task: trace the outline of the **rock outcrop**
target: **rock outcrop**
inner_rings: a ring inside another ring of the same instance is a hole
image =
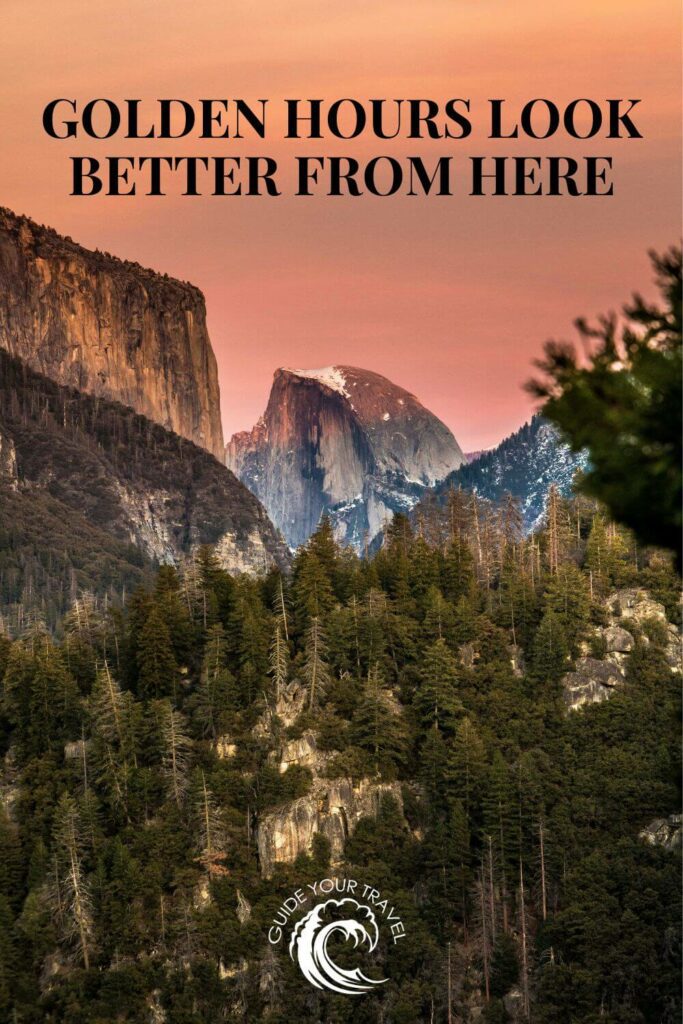
[[[306,730],[301,737],[285,741],[279,752],[278,761],[279,774],[286,772],[290,766],[295,765],[307,768],[316,773],[323,769],[328,759],[326,755],[318,749],[315,735],[312,730]]]
[[[666,818],[655,819],[651,822],[639,833],[639,837],[649,844],[663,847],[665,849],[672,852],[680,849],[683,844],[683,816],[679,814],[674,814]]]
[[[377,817],[383,799],[390,797],[403,809],[401,786],[398,782],[385,783],[364,777],[356,784],[348,777],[326,778],[333,755],[319,749],[314,730],[306,729],[298,736],[282,739],[269,756],[282,775],[295,765],[311,772],[312,780],[310,793],[261,816],[258,823],[257,838],[260,865],[263,876],[270,877],[277,863],[293,863],[300,855],[312,853],[314,836],[319,833],[329,841],[332,864],[341,862],[346,841],[362,817]],[[273,738],[285,724],[291,724],[303,709],[301,699],[305,693],[298,683],[292,681],[281,696],[276,707],[262,717],[255,730],[256,735]]]
[[[318,525],[322,512],[330,515],[339,541],[359,547],[372,540],[396,511],[409,511],[424,491],[462,464],[464,457],[452,433],[411,394],[376,373],[347,366],[337,366],[314,370],[277,369],[266,411],[252,431],[235,434],[226,447],[226,464],[263,502],[273,521],[293,548],[305,542]]]
[[[563,681],[565,701],[570,710],[575,710],[588,704],[599,703],[609,698],[616,689],[623,685],[625,678],[624,669],[610,661],[587,657],[577,659],[575,670],[565,675]]]
[[[378,783],[364,778],[356,787],[349,778],[330,779],[315,779],[311,793],[263,816],[258,823],[258,851],[262,874],[269,878],[277,863],[293,863],[299,855],[312,853],[314,835],[320,834],[327,838],[330,844],[331,860],[333,864],[341,860],[346,840],[362,817],[376,817],[384,797],[392,797],[402,809],[401,789],[399,783]]]
[[[290,554],[258,500],[213,455],[121,405],[80,393],[52,382],[0,349],[0,430],[7,474],[0,473],[0,530],[13,538],[11,552],[17,563],[0,582],[4,601],[30,603],[30,595],[50,594],[50,606],[60,611],[58,602],[86,588],[101,593],[111,586],[116,594],[139,581],[140,571],[155,562],[177,563],[204,544],[213,546],[223,566],[233,572],[263,572],[274,564],[286,569]]]
[[[123,403],[223,459],[217,368],[207,331],[204,296],[197,288],[103,253],[90,251],[47,228],[0,207],[0,346],[26,361],[28,365],[57,382]]]
[[[645,623],[653,620],[662,624],[666,631],[667,640],[665,654],[672,672],[681,673],[681,643],[679,629],[667,620],[665,608],[643,589],[621,589],[609,595],[605,603],[608,616],[608,625],[594,629],[594,640],[605,650],[602,658],[590,657],[586,644],[583,656],[577,659],[574,670],[563,677],[565,703],[571,711],[589,704],[599,703],[607,699],[625,683],[628,658],[635,645],[635,633],[640,633]]]

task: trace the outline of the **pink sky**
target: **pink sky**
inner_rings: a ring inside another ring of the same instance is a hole
[[[1,87],[0,203],[52,226],[90,247],[104,249],[198,284],[206,295],[211,337],[219,364],[225,434],[250,427],[264,408],[275,367],[347,363],[378,371],[411,390],[451,427],[465,450],[489,446],[520,425],[532,408],[521,387],[546,338],[571,335],[573,318],[615,307],[636,287],[649,291],[648,247],[664,247],[680,237],[680,15],[677,1],[584,0],[562,5],[530,0],[441,0],[327,3],[322,0],[236,0],[121,0],[116,4],[80,0],[3,0],[3,73]],[[470,154],[604,154],[614,156],[614,198],[535,198],[294,198],[70,197],[70,155],[147,154],[273,154],[284,168],[300,153],[453,155],[459,164]],[[274,115],[285,97],[356,98],[469,97],[476,131],[466,143],[359,140],[299,144],[282,140],[281,121],[273,116],[267,141],[150,143],[121,140],[56,142],[43,135],[40,116],[46,102],[57,95],[79,100],[167,97],[268,98]],[[487,99],[491,96],[507,98],[512,109],[539,95],[564,103],[581,96],[642,98],[636,119],[645,139],[611,142],[601,139],[573,146],[563,139],[513,144],[486,140]]]

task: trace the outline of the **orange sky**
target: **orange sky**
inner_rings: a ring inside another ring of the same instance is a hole
[[[449,424],[465,450],[491,445],[522,423],[532,406],[520,387],[547,337],[570,335],[573,317],[609,309],[650,280],[645,249],[665,246],[680,237],[680,20],[678,0],[577,1],[563,5],[531,0],[345,0],[261,0],[118,0],[0,0],[3,31],[3,67],[0,82],[0,202],[91,245],[197,283],[206,294],[211,335],[219,363],[225,434],[250,427],[263,409],[275,367],[350,363],[383,373],[409,389]],[[454,155],[459,165],[472,153],[594,153],[614,156],[614,198],[372,198],[220,198],[70,197],[70,155],[147,154],[271,154],[287,167],[297,153]],[[149,143],[122,140],[58,142],[44,136],[40,119],[45,102],[59,95],[85,102],[94,97],[269,99],[274,115],[284,97],[390,97],[471,98],[475,132],[466,143],[359,140],[301,144],[283,140],[280,120],[273,116],[268,141]],[[645,139],[572,145],[562,139],[514,144],[486,140],[486,100],[504,96],[512,109],[536,95],[566,102],[578,96],[642,98],[636,119]]]

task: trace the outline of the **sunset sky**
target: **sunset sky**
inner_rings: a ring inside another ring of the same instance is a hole
[[[265,407],[274,368],[348,363],[380,372],[412,391],[449,425],[466,451],[491,445],[522,424],[533,406],[521,388],[547,337],[571,337],[573,318],[614,308],[636,287],[651,292],[646,249],[667,246],[681,237],[680,18],[678,0],[579,0],[567,5],[528,0],[347,0],[342,4],[319,0],[118,0],[0,0],[2,27],[0,202],[82,242],[196,283],[206,294],[210,332],[219,365],[225,435],[250,427]],[[460,175],[471,154],[610,154],[614,160],[614,198],[472,198],[461,192],[453,197],[270,198],[70,197],[70,155],[141,155],[145,153],[219,155],[271,154],[282,164],[284,185],[292,184],[288,169],[298,154],[454,156]],[[268,140],[147,142],[54,141],[44,134],[40,120],[45,103],[59,95],[77,100],[142,98],[148,111],[157,97],[270,99]],[[470,98],[475,129],[467,142],[359,139],[300,143],[284,139],[280,111],[284,97],[319,98]],[[643,140],[493,142],[487,139],[487,98],[505,97],[512,112],[538,95],[564,104],[577,97],[642,99],[635,115]]]

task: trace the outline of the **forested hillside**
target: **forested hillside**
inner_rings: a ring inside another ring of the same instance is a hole
[[[200,447],[118,403],[57,384],[0,349],[0,617],[22,624],[38,615],[53,629],[78,593],[86,588],[115,603],[145,578],[145,573],[154,563],[179,561],[202,543],[213,543],[225,568],[261,570],[272,562],[285,567],[289,554],[258,500],[215,458]]]
[[[521,1020],[543,1024],[672,1022],[679,1020],[679,848],[646,829],[655,818],[667,820],[680,807],[678,741],[680,676],[670,662],[680,585],[666,556],[641,548],[588,500],[568,501],[552,490],[544,530],[525,538],[519,508],[510,498],[495,506],[458,490],[414,526],[398,515],[371,561],[336,547],[327,521],[296,556],[291,575],[230,576],[206,547],[180,572],[165,566],[115,613],[83,593],[65,616],[60,643],[38,626],[0,639],[2,795],[5,810],[0,825],[0,1019],[20,1023],[339,1022],[401,1024]],[[386,985],[358,1000],[321,993],[307,984],[284,949],[268,946],[268,929],[278,905],[296,887],[329,874],[365,878],[392,898],[406,925],[406,939],[388,947],[384,937],[375,955]],[[605,665],[612,656],[624,675],[607,700],[570,712],[565,677],[582,657]],[[334,785],[349,813],[345,842],[337,843],[324,795]],[[653,616],[627,619],[622,594],[647,594]],[[312,837],[299,831],[307,800],[319,825]],[[614,643],[614,615],[626,627]],[[278,842],[286,825],[291,845]]]

